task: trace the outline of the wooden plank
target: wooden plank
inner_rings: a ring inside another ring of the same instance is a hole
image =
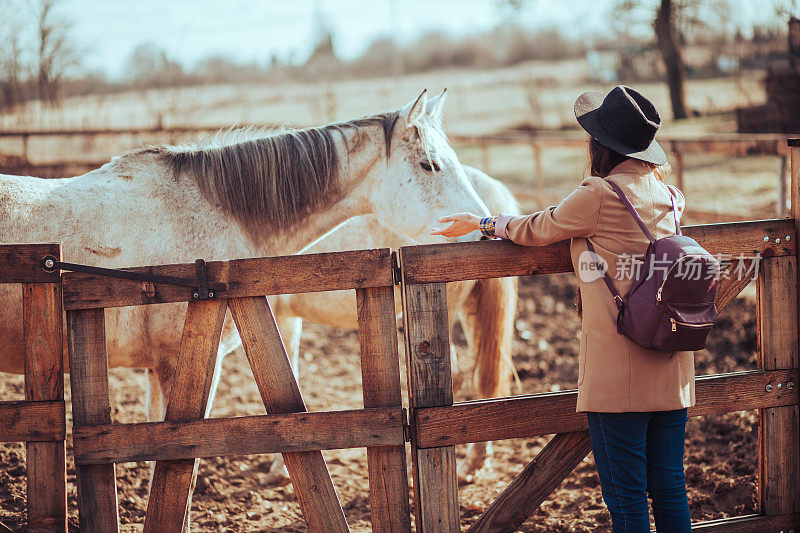
[[[783,154],[782,139],[771,137],[750,137],[734,139],[725,138],[681,139],[674,139],[670,141],[674,150],[683,153],[714,153],[732,156],[771,155]]]
[[[450,406],[453,402],[452,378],[450,364],[450,346],[447,308],[446,287],[444,283],[435,283],[424,285],[413,285],[406,282],[404,269],[402,288],[407,370],[409,382],[409,402],[413,414],[416,409],[433,406]],[[460,531],[455,450],[453,446],[445,445],[429,450],[420,449],[412,438],[412,453],[417,530],[424,533],[434,531]],[[400,263],[403,269],[405,264],[401,249]]]
[[[445,282],[496,277],[558,273],[572,271],[568,240],[541,247],[520,246],[509,241],[484,241],[402,247],[403,269],[407,284]],[[683,228],[685,234],[695,239],[712,254],[728,254],[732,256],[761,254],[766,257],[792,255],[796,253],[794,242],[795,229],[791,219],[772,219],[768,220],[687,226]],[[786,236],[791,237],[787,243]]]
[[[30,402],[22,401],[8,401],[0,402],[0,442],[13,442],[60,441],[64,440],[66,435],[65,414],[65,404],[63,400],[51,401]]]
[[[576,413],[577,390],[565,391],[458,403],[452,406],[424,408],[418,409],[412,429],[413,438],[419,447],[431,447],[516,438],[522,438],[587,429],[586,416],[582,413]],[[793,405],[798,405],[798,370],[756,371],[697,377],[696,382],[696,405],[689,409],[689,416],[703,416],[734,411]],[[771,392],[766,392],[767,385],[771,385]],[[786,386],[790,381],[793,387]]]
[[[796,257],[780,257],[766,260],[762,262],[757,284],[758,367],[767,370],[796,369],[798,365],[798,305]],[[768,516],[776,516],[800,512],[800,437],[800,412],[797,405],[759,410],[759,496],[761,512]]]
[[[300,293],[392,285],[390,249],[372,249],[351,251],[207,262],[209,280],[225,283],[229,286],[222,296],[229,298],[288,293]],[[63,278],[64,309],[128,306],[193,300],[191,288],[142,282],[77,273],[64,273]],[[153,273],[191,279],[196,277],[195,263],[186,264],[153,266],[125,269],[130,271]]]
[[[104,314],[104,309],[67,311],[67,337],[71,380],[73,423],[74,427],[111,423],[111,412],[108,388],[108,374]],[[77,475],[79,515],[81,531],[103,533],[118,532],[118,510],[114,466],[109,465],[84,465],[76,467]]]
[[[692,524],[692,531],[704,533],[753,533],[776,532],[784,531],[788,533],[800,525],[800,515],[794,515],[769,517],[758,515],[752,515],[737,517],[720,519],[696,523]]]
[[[221,333],[227,307],[227,300],[221,299],[192,302],[189,303],[181,340],[180,353],[166,411],[165,420],[191,420],[205,417],[208,399],[215,369]],[[156,533],[166,531],[179,531],[188,520],[191,499],[198,462],[197,458],[185,460],[161,460],[156,462],[152,481],[143,531],[147,533]]]
[[[560,485],[564,478],[572,472],[591,450],[591,445],[588,431],[556,434],[550,441],[510,484],[470,528],[469,532],[515,532],[553,491]]]
[[[59,283],[25,283],[23,287],[23,328],[25,343],[25,399],[31,402],[55,401],[63,404],[64,395],[63,340],[62,324],[61,287]],[[63,437],[57,442],[26,442],[28,532],[67,532],[66,501],[66,472],[65,441]],[[65,423],[65,411],[62,405],[60,410],[61,424]],[[60,254],[53,256],[58,259]]]
[[[129,424],[77,427],[72,434],[76,464],[94,464],[139,461],[187,459],[218,456],[292,452],[363,447],[404,446],[402,407],[388,407],[359,410],[248,416],[242,417],[183,420]]]
[[[58,283],[60,279],[60,272],[47,273],[40,265],[41,260],[48,256],[60,259],[60,243],[43,243],[41,244],[0,244],[0,283]]]
[[[305,412],[306,408],[296,381],[278,329],[267,299],[262,297],[250,297],[230,300],[230,307],[267,412],[271,414]],[[283,457],[310,532],[331,532],[348,531],[347,524],[323,457],[320,451],[283,453]]]
[[[717,286],[715,300],[715,306],[720,312],[741,293],[744,289],[752,280],[752,275],[738,275],[734,272],[737,268],[738,261],[732,263],[727,270],[728,275],[719,279]],[[744,259],[745,269],[753,267],[753,263],[758,260],[760,266],[761,261],[758,258]]]
[[[366,407],[402,407],[394,290],[392,286],[356,290],[364,405]],[[367,454],[370,489],[370,501],[372,530],[384,532],[407,532],[411,530],[405,444],[401,433],[401,441],[392,446],[368,449]]]

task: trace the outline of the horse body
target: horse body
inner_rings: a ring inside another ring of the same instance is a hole
[[[4,242],[62,242],[64,260],[113,268],[154,264],[186,263],[198,258],[217,260],[291,254],[350,217],[373,212],[386,227],[423,238],[440,216],[454,210],[488,211],[469,184],[441,126],[442,95],[427,102],[424,94],[397,112],[321,127],[193,146],[147,148],[116,158],[101,168],[79,177],[50,180],[0,175],[0,240]],[[110,367],[140,367],[149,369],[148,419],[162,419],[178,354],[186,303],[108,309],[106,313],[107,347]],[[0,285],[0,342],[5,348],[0,359],[0,371],[24,373],[20,292],[14,286]],[[228,315],[219,352],[223,356],[241,343]],[[438,173],[427,172],[421,162],[437,164]]]

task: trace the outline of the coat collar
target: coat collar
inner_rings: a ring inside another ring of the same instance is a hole
[[[609,176],[616,174],[634,174],[640,176],[646,175],[652,173],[653,171],[647,163],[637,159],[629,158],[614,167],[609,174]]]

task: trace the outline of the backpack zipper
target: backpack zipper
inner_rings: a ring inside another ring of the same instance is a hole
[[[713,326],[714,324],[713,322],[709,323],[696,324],[692,324],[675,320],[674,318],[670,317],[671,325],[671,331],[676,333],[677,329],[677,324],[681,324],[682,326],[700,328],[704,327]]]
[[[661,285],[657,291],[656,299],[657,303],[661,303],[662,293],[665,283],[669,280],[669,275],[679,262],[688,257],[702,257],[702,254],[686,254],[675,261],[671,267],[670,267],[665,275]]]

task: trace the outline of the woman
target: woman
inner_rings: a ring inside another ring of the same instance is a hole
[[[577,412],[587,412],[591,442],[604,499],[611,514],[614,532],[650,532],[647,496],[651,498],[657,532],[690,532],[690,520],[683,465],[687,408],[695,404],[693,352],[666,353],[644,349],[616,331],[617,308],[593,257],[586,249],[589,238],[624,299],[633,285],[635,256],[643,257],[649,242],[608,182],[613,181],[627,196],[656,239],[675,233],[672,198],[680,214],[685,202],[679,190],[662,182],[668,168],[665,152],[654,139],[661,120],[655,106],[640,93],[626,86],[617,86],[606,96],[591,91],[580,96],[574,105],[578,123],[590,134],[589,149],[591,175],[557,206],[525,216],[497,216],[482,219],[471,213],[461,213],[439,219],[452,224],[431,233],[455,238],[478,229],[486,235],[509,239],[521,245],[540,246],[571,238],[571,258],[579,283],[582,332],[580,343]]]

